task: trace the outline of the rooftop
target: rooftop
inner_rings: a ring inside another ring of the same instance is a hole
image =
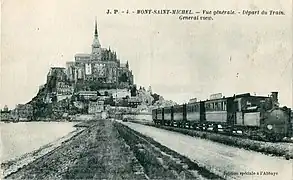
[[[91,55],[90,54],[82,53],[78,53],[74,55],[76,56],[74,57],[90,57]]]

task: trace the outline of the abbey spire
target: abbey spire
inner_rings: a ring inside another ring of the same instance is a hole
[[[95,25],[94,38],[92,46],[95,47],[100,47],[101,46],[98,38],[97,22],[97,21],[95,18]]]
[[[97,19],[95,19],[95,30],[94,35],[95,37],[98,36],[97,25]]]
[[[92,54],[93,60],[100,60],[101,58],[101,47],[98,37],[97,21],[97,19],[95,19],[95,24],[94,37],[92,47]]]

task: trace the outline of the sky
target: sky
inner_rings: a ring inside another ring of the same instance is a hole
[[[131,0],[102,1],[98,0],[53,0],[49,1],[37,0],[2,0],[1,9],[1,64],[0,109],[7,105],[11,109],[17,104],[29,102],[37,93],[40,85],[45,83],[47,74],[51,66],[65,66],[66,61],[73,61],[75,53],[90,53],[93,39],[95,17],[97,18],[99,38],[102,46],[116,51],[122,62],[129,61],[130,67],[133,71],[135,83],[145,87],[151,86],[153,91],[167,98],[180,103],[187,102],[191,97],[203,100],[208,99],[210,94],[221,93],[226,96],[247,92],[254,94],[267,96],[271,91],[278,91],[280,104],[292,107],[292,1],[284,0],[249,0],[240,2],[229,0],[224,1],[216,0],[186,0],[176,1],[164,0],[160,1],[152,0],[143,0],[139,1]],[[214,20],[208,21],[198,21],[194,20],[186,21],[179,20],[178,15],[145,15],[131,14],[109,15],[105,13],[109,9],[128,10],[150,9],[189,9],[193,11],[212,10],[235,10],[236,12],[244,10],[281,10],[286,14],[282,16],[255,16],[233,15],[212,16]]]

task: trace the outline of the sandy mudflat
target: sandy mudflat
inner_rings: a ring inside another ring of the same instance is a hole
[[[12,159],[1,163],[1,169],[3,172],[3,176],[5,177],[12,173],[16,172],[17,171],[21,168],[25,166],[39,158],[51,152],[62,145],[62,143],[67,141],[71,139],[73,137],[82,132],[83,130],[82,128],[78,128],[65,136],[64,136],[60,138],[55,141],[43,146],[36,150],[25,154],[17,158]]]

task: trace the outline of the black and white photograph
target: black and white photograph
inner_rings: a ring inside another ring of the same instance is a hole
[[[292,1],[284,0],[249,0],[245,1],[223,0],[139,0],[1,0],[1,8],[0,116],[0,179],[39,180],[77,180],[81,179],[122,180],[227,180],[293,180],[293,35]]]

